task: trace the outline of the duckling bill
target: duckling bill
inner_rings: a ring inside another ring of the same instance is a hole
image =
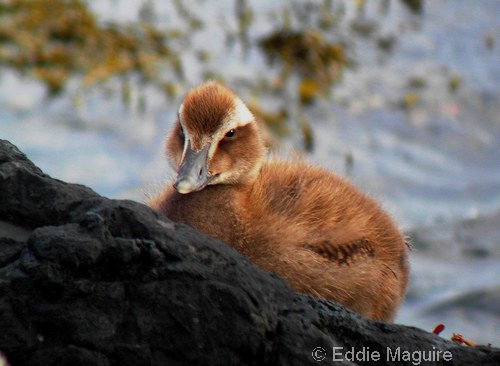
[[[392,321],[403,298],[408,278],[408,247],[403,236],[392,220],[375,201],[358,190],[347,181],[319,167],[312,166],[302,161],[279,161],[266,159],[266,151],[260,128],[253,115],[237,95],[217,82],[209,81],[189,91],[179,109],[177,120],[166,141],[166,150],[169,161],[178,170],[175,182],[168,184],[160,194],[147,202],[151,207],[175,221],[187,224],[230,245],[263,269],[276,273],[288,282],[295,290],[338,302],[367,317],[375,320]]]
[[[203,189],[209,183],[209,176],[207,175],[208,153],[208,146],[196,152],[191,148],[190,142],[188,142],[184,158],[178,170],[177,176],[174,187],[178,192],[184,194]]]

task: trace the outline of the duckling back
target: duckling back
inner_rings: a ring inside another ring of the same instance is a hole
[[[241,221],[245,224],[246,237],[240,251],[263,268],[277,273],[291,284],[296,290],[339,302],[370,318],[381,320],[393,320],[404,295],[408,279],[407,246],[404,238],[391,219],[376,202],[356,189],[348,182],[320,168],[310,166],[303,162],[285,162],[273,161],[263,165],[259,177],[246,197],[247,201],[241,203]]]

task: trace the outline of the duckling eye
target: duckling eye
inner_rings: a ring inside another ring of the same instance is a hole
[[[226,139],[231,139],[235,136],[236,132],[236,130],[234,129],[232,129],[226,133],[225,138]]]

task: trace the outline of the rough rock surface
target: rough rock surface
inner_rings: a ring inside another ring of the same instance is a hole
[[[500,350],[495,348],[461,346],[419,329],[369,321],[335,304],[293,292],[286,283],[274,275],[260,270],[223,243],[205,236],[184,225],[173,223],[138,202],[105,199],[84,186],[61,182],[44,174],[10,143],[0,140],[0,349],[12,365],[297,365],[353,364],[333,361],[333,347],[343,347],[344,351],[369,349],[367,353],[380,352],[381,360],[367,363],[413,365],[416,359],[403,360],[403,351],[415,352],[449,350],[453,356],[450,362],[422,362],[418,364],[481,365],[500,365]],[[312,351],[318,347],[323,347],[325,359],[320,363],[313,358]],[[400,346],[400,359],[387,362],[388,347],[394,354]]]

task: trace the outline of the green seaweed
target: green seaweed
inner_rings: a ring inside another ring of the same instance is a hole
[[[330,86],[340,79],[342,69],[346,66],[346,57],[343,44],[337,43],[333,43],[325,41],[321,33],[314,31],[292,32],[294,31],[278,31],[266,37],[261,39],[259,43],[267,58],[271,64],[278,62],[282,66],[285,77],[294,72],[300,75],[303,86],[298,89],[306,92],[300,99],[309,103],[312,97],[328,91]],[[311,89],[315,89],[313,93],[309,92]]]
[[[459,87],[461,83],[461,80],[459,76],[455,75],[454,75],[450,77],[448,81],[448,88],[450,92],[455,92]]]
[[[423,0],[400,0],[405,6],[413,12],[413,13],[420,14],[424,11],[423,10],[424,5]]]
[[[126,25],[98,22],[85,0],[0,0],[0,66],[11,68],[26,76],[40,80],[46,87],[51,97],[63,93],[70,78],[76,78],[79,83],[74,99],[75,105],[80,104],[86,89],[99,86],[104,92],[105,97],[118,97],[126,107],[136,100],[139,111],[146,111],[146,99],[141,85],[152,84],[169,100],[174,100],[187,90],[188,84],[180,55],[187,51],[191,52],[200,67],[202,77],[224,81],[223,69],[212,64],[214,60],[210,48],[191,50],[193,37],[205,26],[195,8],[179,0],[172,0],[173,12],[184,24],[176,24],[175,28],[159,29],[154,25],[155,17],[154,1],[144,0],[139,10],[139,22]],[[249,50],[261,52],[268,61],[269,70],[244,83],[250,90],[253,97],[249,107],[277,138],[287,137],[293,131],[300,131],[305,151],[314,149],[314,131],[307,119],[302,116],[318,99],[328,97],[341,78],[345,69],[356,65],[354,54],[357,38],[365,44],[370,41],[382,51],[390,52],[397,41],[396,35],[380,35],[380,19],[366,18],[367,4],[366,0],[287,2],[281,7],[268,14],[256,11],[252,2],[247,0],[234,0],[234,23],[226,19],[216,19],[225,32],[227,50],[238,44],[245,55]],[[266,16],[271,25],[270,31],[257,39],[252,38],[251,28],[258,16]],[[410,109],[419,98],[411,93],[400,102],[403,108]],[[263,100],[270,95],[278,103],[269,111],[256,100]],[[422,12],[422,1],[401,1],[416,12]],[[357,15],[354,20],[347,17],[347,2],[354,2]],[[389,10],[389,0],[380,0],[379,5],[382,18]],[[410,81],[410,88],[421,88],[416,81]],[[455,91],[454,83],[450,81],[450,91]],[[119,80],[119,88],[114,84],[111,80]]]
[[[62,91],[70,76],[81,74],[84,86],[90,86],[107,80],[112,76],[134,72],[138,73],[145,80],[151,80],[155,74],[155,66],[160,60],[171,59],[175,65],[177,55],[169,49],[165,36],[148,24],[142,24],[135,27],[119,27],[112,24],[104,25],[98,24],[84,2],[76,0],[40,0],[36,1],[20,0],[11,0],[0,5],[0,64],[5,65],[42,81],[52,95]]]

